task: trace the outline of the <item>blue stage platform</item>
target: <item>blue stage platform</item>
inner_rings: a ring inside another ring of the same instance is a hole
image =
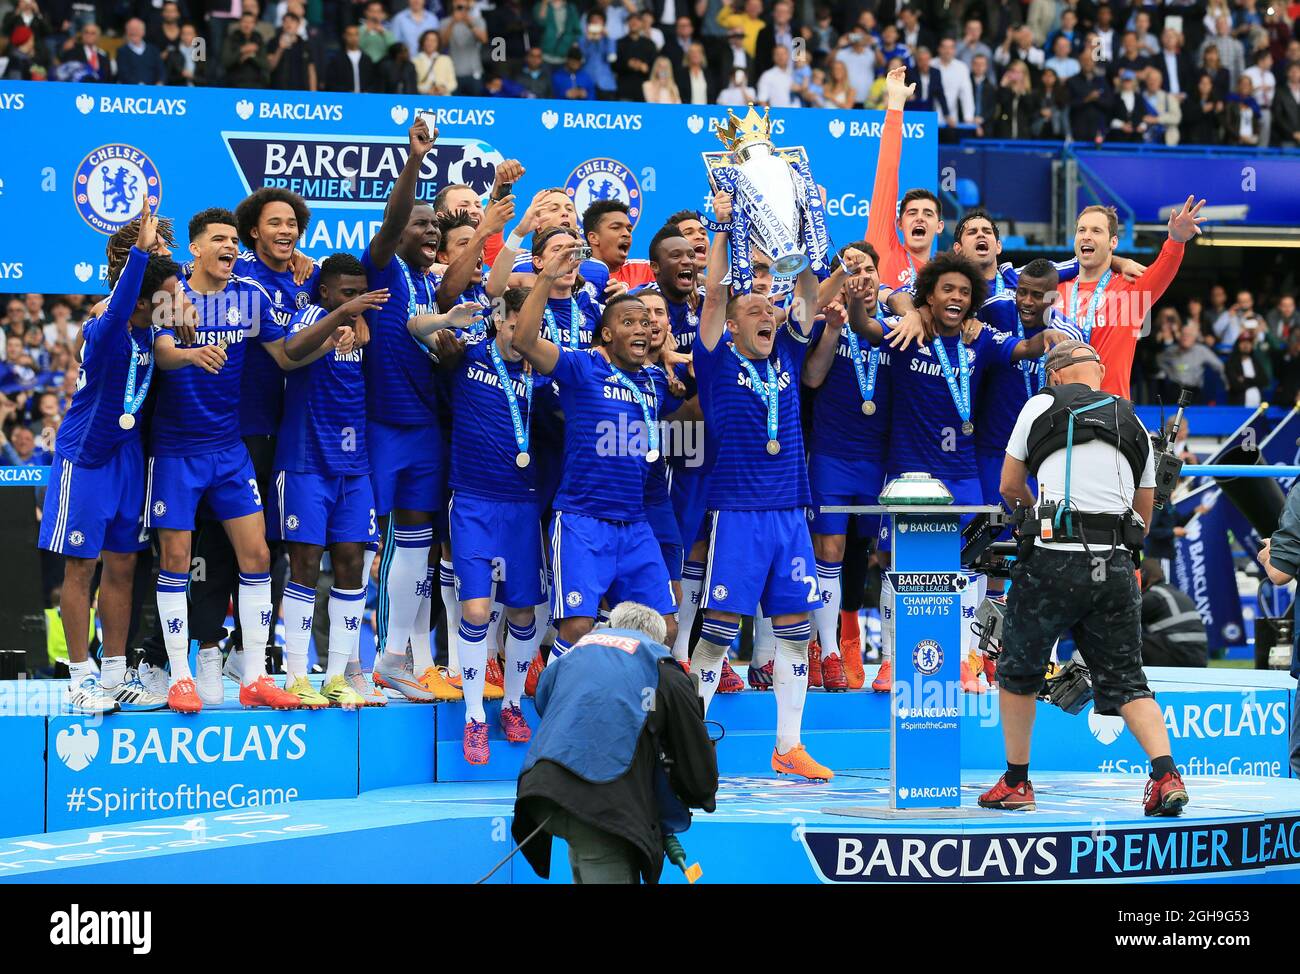
[[[845,817],[846,809],[887,805],[888,776],[878,771],[846,771],[826,786],[755,777],[725,778],[715,814],[701,815],[682,837],[689,861],[701,863],[704,883],[970,882],[1300,882],[1300,781],[1236,777],[1190,777],[1191,807],[1178,819],[1145,819],[1140,812],[1141,781],[1095,774],[1035,773],[1039,811],[942,820],[884,821]],[[352,799],[303,801],[246,811],[198,815],[0,840],[0,882],[70,883],[474,882],[510,852],[513,787],[508,783],[431,784],[376,790]],[[503,883],[540,882],[522,856],[516,856],[491,879]],[[963,803],[969,806],[998,771],[964,772]],[[563,842],[554,843],[550,882],[567,883],[570,877]],[[671,866],[664,873],[665,882],[684,882]]]
[[[260,865],[245,846],[293,839],[298,863],[349,844],[380,839],[412,851],[399,862],[359,856],[357,880],[467,881],[483,874],[508,851],[513,782],[527,747],[507,744],[496,729],[496,704],[488,704],[493,759],[486,767],[470,767],[461,756],[462,705],[391,704],[379,710],[278,713],[244,710],[231,702],[198,715],[128,714],[97,720],[67,713],[58,681],[0,683],[0,746],[8,758],[0,783],[0,837],[0,879],[65,880],[124,881],[250,881],[280,878],[277,854]],[[1137,856],[1124,846],[1087,849],[1079,844],[1099,829],[1157,857],[1186,855],[1187,870],[1169,875],[1275,879],[1300,861],[1300,782],[1288,780],[1287,750],[1294,682],[1284,673],[1240,670],[1151,669],[1151,676],[1181,770],[1195,782],[1189,815],[1175,823],[1143,821],[1138,808],[1146,766],[1140,750],[1120,721],[1086,712],[1074,717],[1040,703],[1035,736],[1034,772],[1041,808],[1035,815],[920,822],[866,822],[828,813],[826,809],[887,804],[888,696],[868,692],[808,693],[803,736],[812,754],[838,772],[830,788],[777,779],[769,769],[775,706],[769,692],[718,696],[709,715],[727,728],[718,752],[724,783],[718,815],[700,817],[686,844],[714,881],[892,881],[885,863],[917,855],[946,871],[950,854],[967,857],[965,872],[936,878],[980,882],[997,877],[978,863],[1006,854],[1028,856],[1025,845],[992,851],[991,839],[1008,831],[1071,861],[1023,879],[1092,877],[1082,857],[1101,856],[1099,878],[1139,878],[1140,871],[1112,867],[1104,854]],[[965,804],[996,777],[1002,749],[995,693],[961,696]],[[498,874],[500,881],[537,881],[521,859]],[[1273,842],[1278,852],[1260,860],[1251,843]],[[1185,828],[1188,838],[1157,837],[1150,829]],[[559,855],[553,880],[567,880],[567,861]],[[1207,863],[1197,864],[1201,841],[1210,843]],[[758,854],[734,857],[738,841]],[[301,879],[335,881],[324,872]]]

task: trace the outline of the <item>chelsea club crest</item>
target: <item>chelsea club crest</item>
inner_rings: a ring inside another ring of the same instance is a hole
[[[597,158],[586,161],[573,170],[565,184],[565,190],[580,217],[591,204],[599,200],[616,200],[628,206],[631,226],[635,229],[643,204],[641,187],[631,170],[616,160],[608,158]]]
[[[937,673],[943,664],[944,655],[941,646],[936,640],[926,639],[919,642],[914,649],[912,654],[913,666],[918,673],[927,676]]]
[[[161,183],[158,169],[147,155],[132,146],[124,144],[109,144],[97,148],[85,157],[77,168],[73,182],[76,208],[86,222],[101,233],[111,235],[135,218],[141,211],[144,198],[148,197],[152,210],[157,213],[161,200]]]

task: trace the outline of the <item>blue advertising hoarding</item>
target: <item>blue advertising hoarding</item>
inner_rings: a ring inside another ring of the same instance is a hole
[[[354,797],[358,794],[358,720],[357,713],[331,710],[290,716],[272,712],[214,709],[195,716],[164,712],[121,715],[108,719],[63,715],[47,720],[46,830],[53,831],[193,813],[234,812],[266,805],[310,799]]]
[[[521,205],[541,188],[565,187],[580,214],[596,198],[619,198],[633,208],[637,238],[631,256],[645,257],[645,245],[670,214],[684,208],[707,209],[710,194],[701,153],[722,148],[714,132],[727,116],[723,107],[364,95],[207,89],[131,88],[14,82],[0,84],[0,117],[10,144],[35,147],[0,158],[0,219],[9,227],[39,228],[39,232],[8,235],[0,247],[0,290],[79,293],[105,280],[104,247],[107,235],[137,215],[146,192],[161,215],[174,217],[182,247],[188,218],[206,206],[233,206],[249,192],[263,186],[282,186],[303,194],[314,214],[300,247],[317,259],[339,250],[359,252],[379,225],[384,201],[406,158],[407,131],[418,111],[432,111],[439,135],[425,162],[419,197],[428,201],[443,184],[465,182],[486,194],[499,161],[517,157],[528,170],[518,187]],[[816,182],[825,187],[832,239],[842,245],[865,235],[883,112],[790,110],[773,113],[774,144],[805,147]],[[937,180],[936,116],[909,112],[904,123],[899,186],[934,188]]]

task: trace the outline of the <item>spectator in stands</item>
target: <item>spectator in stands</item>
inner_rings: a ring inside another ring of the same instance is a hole
[[[832,59],[829,63],[829,77],[823,91],[823,106],[829,108],[850,109],[865,100],[854,91],[849,78],[847,67],[837,59]]]
[[[913,50],[903,43],[898,28],[892,24],[887,24],[882,28],[879,43],[874,46],[877,65],[883,58],[886,62],[895,57],[901,58],[905,67],[914,67],[914,61]]]
[[[181,28],[179,43],[163,52],[164,66],[168,85],[179,86],[195,86],[207,84],[208,60],[197,57],[197,43],[201,40],[194,24],[186,22]]]
[[[740,30],[744,36],[744,51],[749,58],[757,58],[757,36],[766,25],[763,15],[763,0],[732,0],[720,9],[716,16],[717,23],[725,28]]]
[[[1005,67],[1015,61],[1021,61],[1030,69],[1032,79],[1034,72],[1041,70],[1045,63],[1044,51],[1034,45],[1032,31],[1026,26],[1022,25],[1009,33],[1004,41],[994,53],[994,59],[997,65]]]
[[[1074,57],[1069,39],[1063,35],[1058,34],[1053,42],[1052,56],[1045,61],[1045,69],[1051,69],[1059,80],[1067,81],[1080,71],[1079,61]]]
[[[933,64],[930,50],[922,46],[915,51],[915,66],[909,69],[906,76],[907,83],[915,85],[915,89],[909,97],[904,110],[915,111],[935,111],[943,121],[950,115],[944,95],[941,77],[938,70]]]
[[[37,369],[29,354],[25,351],[22,335],[10,332],[6,339],[4,369],[0,373],[0,392],[10,395],[31,390],[35,385]]]
[[[643,96],[643,85],[649,80],[651,67],[657,55],[657,49],[644,30],[644,22],[642,18],[634,16],[629,18],[627,35],[618,41],[616,46],[617,58],[615,70],[618,81],[618,94],[621,101],[641,101]]]
[[[456,91],[457,82],[451,58],[440,52],[441,36],[437,30],[431,29],[424,31],[419,40],[419,49],[413,61],[417,89],[421,94],[442,96],[451,95]],[[540,49],[536,60],[540,63]],[[546,94],[549,98],[549,82]]]
[[[1119,73],[1118,90],[1109,101],[1109,127],[1106,138],[1107,142],[1142,142],[1149,124],[1144,119],[1148,114],[1146,102],[1137,89],[1137,80],[1134,71],[1125,69]]]
[[[913,5],[909,5],[902,8],[898,16],[898,25],[902,42],[909,50],[916,52],[921,47],[925,47],[932,52],[937,46],[937,37],[921,23],[920,9]],[[1031,44],[1033,35],[1029,35]]]
[[[1083,45],[1083,33],[1078,28],[1078,16],[1074,8],[1066,7],[1060,11],[1060,26],[1049,34],[1044,46],[1046,51],[1056,52],[1057,46],[1057,38],[1064,37],[1068,42],[1071,56],[1077,56]]]
[[[1229,16],[1218,16],[1215,22],[1213,35],[1206,38],[1201,47],[1200,52],[1203,68],[1208,71],[1212,70],[1205,59],[1210,49],[1217,50],[1219,63],[1228,73],[1228,86],[1235,86],[1237,79],[1245,68],[1244,52],[1240,43],[1231,33],[1231,22]]]
[[[42,14],[34,0],[17,0],[15,6],[0,18],[0,33],[10,38],[18,27],[22,26],[30,30],[38,45],[44,46],[46,39],[51,33],[50,25]]]
[[[1203,73],[1198,76],[1195,91],[1184,105],[1183,120],[1180,130],[1183,145],[1215,145],[1223,143],[1224,103],[1214,94],[1214,84],[1209,75]]]
[[[1204,667],[1208,665],[1208,641],[1204,624],[1192,598],[1168,583],[1159,559],[1144,559],[1140,568],[1141,588],[1142,661],[1144,666]]]
[[[366,3],[364,19],[360,27],[359,38],[359,45],[363,53],[377,65],[388,57],[392,44],[398,41],[397,37],[389,28],[386,21],[387,13],[382,0],[370,0]]]
[[[114,72],[112,59],[100,45],[101,31],[97,24],[91,22],[85,24],[75,36],[68,39],[63,46],[60,57],[64,64],[80,64],[85,66],[84,75],[76,79],[84,83],[103,82],[112,81]]]
[[[1212,369],[1223,378],[1225,366],[1214,353],[1200,341],[1200,329],[1195,323],[1190,321],[1183,324],[1179,331],[1176,346],[1161,353],[1158,359],[1159,368],[1165,380],[1192,393],[1194,403],[1203,404],[1202,391],[1206,369]]]
[[[695,42],[693,22],[689,16],[682,14],[675,19],[673,33],[666,37],[661,54],[669,59],[675,71],[681,68],[685,60],[686,54],[690,47]]]
[[[1075,141],[1101,143],[1108,122],[1107,101],[1110,94],[1110,87],[1103,72],[1094,61],[1091,48],[1085,47],[1079,54],[1080,72],[1065,84],[1070,97],[1070,120],[1072,137]]]
[[[264,49],[268,49],[276,34],[276,27],[267,20],[261,19],[260,15],[261,9],[258,0],[241,0],[241,14],[251,14],[254,19],[254,28],[262,39]]]
[[[48,54],[43,46],[38,46],[34,33],[29,27],[19,24],[9,36],[8,66],[4,77],[13,80],[45,80],[48,76]]]
[[[791,66],[789,49],[782,47],[773,51],[772,66],[760,75],[757,87],[758,103],[773,108],[785,108],[792,107],[796,104],[792,91],[794,81]]]
[[[536,32],[532,19],[532,3],[525,0],[498,0],[491,9],[484,13],[485,25],[489,35],[504,53],[506,65],[517,65],[524,59],[526,52],[536,45],[532,39]],[[439,7],[435,1],[436,12],[440,13],[445,6]],[[609,16],[602,14],[606,22]],[[611,40],[615,39],[611,32]]]
[[[1270,142],[1272,108],[1277,85],[1272,54],[1266,47],[1254,53],[1251,66],[1244,71],[1243,76],[1251,82],[1251,96],[1260,108],[1259,131],[1259,146],[1268,146]]]
[[[1288,148],[1300,148],[1300,60],[1287,65],[1285,83],[1276,91],[1272,116],[1272,142],[1274,146]]]
[[[766,24],[756,37],[756,69],[760,75],[775,64],[775,48],[785,47],[792,63],[796,52],[796,38],[799,38],[799,45],[801,49],[810,32],[803,30],[795,21],[794,4],[789,0],[778,0],[772,5],[770,22]]]
[[[494,64],[485,70],[482,80],[482,96],[487,97],[532,98],[537,96],[516,81],[506,76],[500,67]]]
[[[1151,61],[1148,53],[1139,46],[1136,34],[1130,30],[1122,35],[1120,50],[1109,67],[1113,77],[1128,70],[1136,77],[1150,65]]]
[[[1218,315],[1213,324],[1213,330],[1217,343],[1225,350],[1231,348],[1240,332],[1244,329],[1256,327],[1259,320],[1252,292],[1243,288],[1236,295],[1235,302]]]
[[[237,27],[225,35],[222,59],[225,86],[237,88],[266,88],[270,73],[261,35],[256,29],[256,20],[252,14],[245,12],[240,18]]]
[[[1274,399],[1286,408],[1300,401],[1300,328],[1293,328],[1287,336],[1284,347],[1274,355],[1273,369],[1277,384]]]
[[[1203,54],[1202,59],[1202,72],[1209,75],[1212,79],[1216,99],[1225,100],[1231,88],[1231,76],[1226,67],[1222,65],[1221,57],[1217,48],[1207,48]]]
[[[978,113],[975,109],[969,67],[956,57],[956,42],[951,38],[945,38],[940,41],[938,50],[939,56],[935,67],[940,76],[945,101],[948,106],[947,123],[952,126],[959,124],[973,124]]]
[[[585,68],[595,84],[596,97],[602,100],[614,100],[617,96],[617,84],[613,68],[617,58],[615,41],[607,35],[605,14],[594,10],[588,17],[579,44],[584,61]],[[704,51],[700,48],[701,57]]]
[[[801,50],[795,59],[794,80],[792,91],[801,107],[810,108],[824,107],[824,88],[827,80],[824,68],[811,68],[809,55],[806,50]]]
[[[1004,70],[998,93],[997,112],[992,131],[993,138],[1012,139],[1031,138],[1041,103],[1031,87],[1028,68],[1023,62],[1014,61]]]
[[[534,9],[534,17],[541,29],[540,45],[543,52],[543,60],[554,67],[567,66],[569,52],[581,37],[580,15],[576,6],[566,0],[541,0]]]
[[[0,452],[0,459],[7,466],[48,466],[52,459],[52,454],[41,446],[30,429],[24,426],[17,426],[10,433]],[[4,435],[0,432],[0,440],[4,439]]]
[[[1263,114],[1260,106],[1253,96],[1253,85],[1249,77],[1243,74],[1237,81],[1236,90],[1227,97],[1225,107],[1225,141],[1229,144],[1248,146],[1257,146],[1262,144],[1262,120]]]
[[[748,78],[744,68],[737,68],[733,73],[730,84],[719,93],[717,100],[718,105],[741,107],[756,101],[757,95],[754,89],[748,85]]]
[[[400,11],[393,17],[390,26],[391,31],[398,40],[406,45],[413,60],[421,52],[423,35],[429,31],[436,31],[439,25],[439,18],[427,9],[427,0],[408,0],[408,7]]]
[[[1160,51],[1160,43],[1151,29],[1152,25],[1150,13],[1145,10],[1138,10],[1134,15],[1134,22],[1133,31],[1137,39],[1139,48],[1146,54],[1154,58]]]
[[[343,48],[333,52],[327,65],[325,89],[329,91],[359,93],[377,91],[380,83],[377,66],[361,50],[359,44],[359,25],[350,24],[344,27],[342,35]]]
[[[1286,293],[1279,297],[1276,307],[1266,314],[1266,323],[1276,343],[1282,343],[1287,341],[1291,333],[1300,323],[1300,313],[1297,309],[1296,297],[1292,294]]]
[[[300,34],[301,20],[296,13],[286,12],[281,21],[281,32],[273,39],[267,58],[267,64],[271,73],[271,85],[278,90],[295,90],[316,91],[318,87],[316,67],[310,53],[308,43]]]
[[[1147,141],[1173,146],[1178,145],[1180,137],[1179,126],[1182,119],[1182,107],[1178,97],[1162,88],[1163,78],[1159,70],[1154,66],[1146,69],[1142,76],[1144,90],[1143,94],[1148,110],[1144,120],[1147,125]]]
[[[876,74],[877,52],[875,48],[875,39],[864,30],[856,29],[840,38],[840,46],[835,55],[836,60],[844,64],[848,71],[850,84],[859,99],[865,99],[870,91]]]
[[[418,93],[418,79],[409,52],[404,43],[395,40],[383,61],[378,65],[381,83],[381,89],[384,93],[409,95]]]
[[[1119,51],[1118,36],[1114,27],[1113,10],[1107,5],[1102,5],[1097,8],[1096,19],[1091,30],[1092,41],[1085,40],[1085,46],[1095,47],[1095,58],[1106,65],[1108,72]]]
[[[977,136],[981,137],[985,134],[984,129],[990,125],[996,113],[997,103],[997,88],[996,81],[991,73],[991,58],[981,54],[972,59],[971,70],[972,97],[976,114]]]
[[[580,46],[573,44],[563,64],[553,70],[551,82],[554,97],[571,100],[594,100],[596,96],[595,84],[591,76],[583,67],[583,56]]]
[[[523,63],[518,72],[516,82],[532,96],[539,98],[552,98],[550,73],[544,65],[541,49],[534,46],[527,51]]]
[[[676,74],[676,80],[683,102],[689,104],[713,104],[718,92],[716,80],[710,70],[704,46],[698,42],[693,42],[687,50],[683,65]]]
[[[1228,392],[1228,400],[1231,405],[1256,407],[1263,401],[1272,382],[1271,364],[1265,351],[1256,346],[1254,330],[1244,330],[1238,336],[1232,351],[1225,364],[1225,375]]]
[[[179,44],[181,27],[183,22],[179,5],[175,0],[167,0],[163,4],[156,24],[147,24],[146,39],[161,52],[165,52],[169,47]]]
[[[473,12],[469,0],[452,0],[451,17],[443,20],[440,28],[443,46],[452,60],[455,68],[459,92],[464,95],[475,95],[480,92],[483,73],[482,48],[489,42],[485,22]]]
[[[1182,34],[1171,28],[1166,28],[1162,34],[1160,51],[1154,59],[1155,66],[1161,71],[1163,88],[1183,100],[1195,89],[1195,74],[1190,59],[1182,49]]]
[[[1045,48],[1048,34],[1051,30],[1057,18],[1057,5],[1056,0],[1030,0],[1027,6],[1025,14],[1025,25],[1031,32],[1035,45]]]
[[[1032,128],[1032,138],[1059,142],[1064,139],[1068,131],[1069,96],[1066,87],[1051,68],[1047,68],[1043,71],[1040,82],[1038,117]]]
[[[973,71],[974,67],[973,62],[975,57],[983,55],[991,64],[993,57],[993,51],[983,39],[983,24],[978,18],[968,18],[965,23],[963,37],[956,47],[956,56],[966,64]]]

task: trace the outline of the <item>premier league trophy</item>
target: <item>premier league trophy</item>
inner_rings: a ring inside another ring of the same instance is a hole
[[[727,191],[733,197],[733,220],[729,227],[706,220],[712,230],[729,230],[732,236],[731,257],[731,279],[733,290],[748,292],[751,288],[749,245],[753,245],[770,259],[774,276],[791,277],[809,267],[822,278],[829,272],[828,259],[831,249],[824,208],[803,148],[776,149],[771,141],[771,124],[766,107],[761,117],[751,104],[743,119],[731,112],[716,134],[729,151],[703,154],[713,188]]]

